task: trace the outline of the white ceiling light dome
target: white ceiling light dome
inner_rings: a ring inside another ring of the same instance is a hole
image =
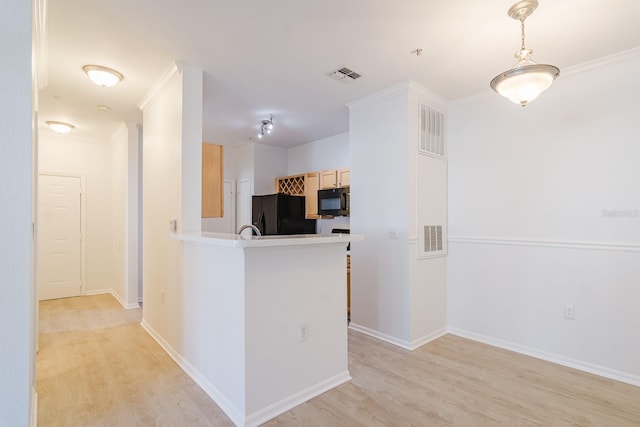
[[[123,74],[113,69],[107,67],[96,65],[86,65],[82,67],[82,68],[89,78],[96,84],[102,87],[111,87],[116,85],[125,78],[124,77]]]
[[[54,132],[62,134],[66,134],[68,133],[75,128],[75,126],[68,123],[57,121],[46,121],[46,123]]]

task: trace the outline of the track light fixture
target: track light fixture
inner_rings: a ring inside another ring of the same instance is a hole
[[[270,134],[273,128],[273,117],[272,114],[268,120],[262,120],[261,123],[260,131],[257,136],[261,139],[265,134]]]

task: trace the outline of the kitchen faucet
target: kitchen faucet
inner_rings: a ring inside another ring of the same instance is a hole
[[[254,225],[250,224],[246,224],[242,226],[241,226],[238,232],[238,234],[241,234],[244,230],[249,228],[253,230],[259,237],[263,235],[261,233],[259,229],[259,228]]]

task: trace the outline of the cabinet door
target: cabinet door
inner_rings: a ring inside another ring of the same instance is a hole
[[[305,196],[306,218],[309,219],[316,219],[321,218],[318,214],[317,192],[319,188],[320,182],[320,173],[308,173],[305,177]]]
[[[223,187],[224,183],[223,160],[223,146],[215,144],[204,143],[202,146],[202,218],[222,218],[224,215],[224,194]]]
[[[341,169],[337,171],[338,183],[338,187],[345,187],[350,185],[350,170],[348,169]]]
[[[337,188],[337,170],[325,170],[320,173],[320,188],[324,189]]]

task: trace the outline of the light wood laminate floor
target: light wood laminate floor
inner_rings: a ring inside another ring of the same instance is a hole
[[[328,392],[268,422],[268,426],[598,426],[640,426],[640,388],[588,374],[451,335],[447,335],[412,352],[407,351],[355,332],[349,332],[349,363],[352,381]],[[40,302],[39,347],[37,360],[38,426],[229,426],[234,425],[209,397],[184,373],[140,326],[141,310],[124,310],[110,294]]]

